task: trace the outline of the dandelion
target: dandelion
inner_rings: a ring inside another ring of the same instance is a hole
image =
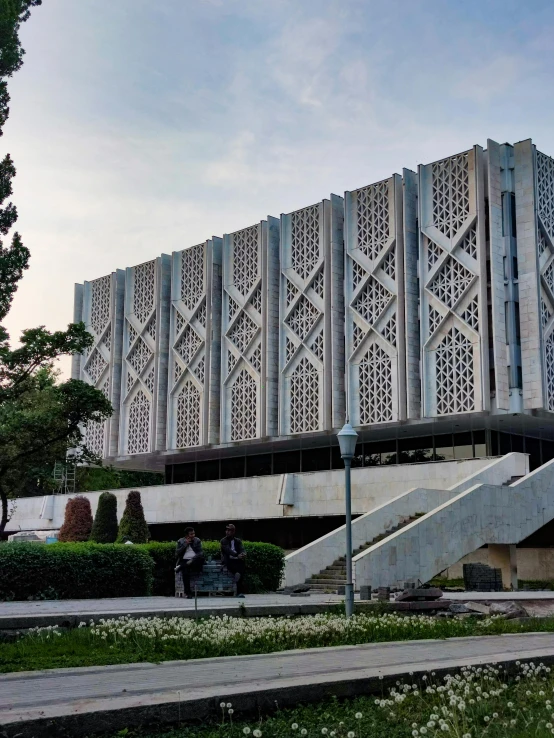
[[[249,735],[251,731],[251,729],[247,726],[243,728],[243,734],[245,735]]]
[[[361,712],[357,712],[355,715],[355,719],[362,719],[363,715]]]
[[[262,738],[262,731],[257,729],[253,731],[252,734],[254,737],[255,738]]]
[[[298,725],[297,723],[293,723],[291,726],[291,728],[293,731],[297,730],[299,726]]]
[[[347,734],[347,738],[355,738],[355,732],[351,731],[350,730]]]

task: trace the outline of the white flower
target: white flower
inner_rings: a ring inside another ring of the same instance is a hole
[[[349,731],[347,734],[347,738],[355,738],[355,733],[353,731]]]
[[[234,714],[234,712],[233,708],[229,708],[228,710],[228,714],[230,715]]]
[[[361,719],[363,716],[361,712],[357,712],[355,715],[355,719]]]
[[[251,729],[247,726],[248,727],[243,728],[243,734],[245,735],[249,735],[251,731]]]
[[[226,704],[223,702],[220,703],[220,708],[223,709],[226,707]]]
[[[307,735],[307,731],[304,727],[302,730],[301,728],[300,734],[303,736]]]
[[[293,723],[291,726],[291,728],[293,731],[298,729],[298,727],[299,727],[297,723]]]
[[[328,732],[328,728],[325,727],[321,729],[321,733],[324,735],[326,735]]]
[[[232,702],[231,704],[230,702],[226,704],[227,709],[228,708],[231,708],[232,706]]]
[[[254,738],[261,738],[262,734],[262,731],[258,729],[253,730],[253,734]]]

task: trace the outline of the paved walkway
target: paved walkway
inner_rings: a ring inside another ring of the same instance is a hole
[[[0,676],[0,726],[11,736],[42,738],[65,730],[73,736],[151,723],[197,722],[220,712],[218,705],[221,700],[232,702],[237,718],[242,713],[293,705],[300,701],[317,701],[329,695],[347,696],[380,692],[384,684],[392,683],[410,672],[445,671],[464,665],[510,662],[520,659],[554,662],[554,635],[541,633],[487,637],[450,639],[445,641],[418,641],[284,652],[276,654],[172,662],[30,672]]]
[[[0,631],[58,624],[73,627],[83,621],[87,622],[91,619],[110,618],[129,614],[135,616],[156,616],[165,617],[175,615],[192,617],[195,613],[195,601],[171,597],[138,597],[134,598],[118,598],[46,601],[0,602]],[[250,616],[313,614],[326,611],[329,605],[344,602],[344,596],[310,593],[309,597],[294,597],[278,594],[256,595],[247,596],[244,600],[230,597],[199,598],[197,602],[197,614],[202,617],[226,614],[232,616],[242,615],[244,606]],[[554,592],[472,593],[445,593],[443,599],[460,601],[477,600],[482,601],[517,600],[536,605],[543,601],[536,614],[550,614],[550,609],[554,614]]]

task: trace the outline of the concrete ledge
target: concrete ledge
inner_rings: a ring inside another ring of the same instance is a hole
[[[554,663],[554,635],[535,634],[380,644],[287,652],[280,654],[195,660],[198,687],[181,691],[184,662],[167,662],[163,664],[144,664],[20,673],[0,677],[0,723],[7,738],[49,738],[54,735],[84,736],[93,732],[112,731],[152,724],[167,725],[180,722],[196,724],[220,716],[219,701],[232,702],[236,717],[293,706],[301,702],[316,702],[330,696],[345,697],[376,693],[413,673],[418,676],[433,670],[438,677],[464,666],[494,663],[513,671],[516,661],[540,660],[544,663]]]

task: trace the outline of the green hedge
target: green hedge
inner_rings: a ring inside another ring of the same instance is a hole
[[[36,543],[9,543],[0,545],[0,600],[83,599],[157,595],[174,596],[175,543],[153,543],[138,545],[75,543],[40,544]],[[284,552],[273,544],[243,542],[247,553],[246,566],[246,586],[249,593],[274,591],[279,587],[284,566]],[[205,541],[203,546],[206,557],[219,558],[219,542]]]
[[[153,570],[153,559],[139,546],[85,543],[60,543],[50,544],[26,543],[8,543],[0,546],[0,600],[107,598],[131,596],[147,596],[152,594]]]
[[[261,593],[275,590],[279,588],[284,567],[284,553],[282,549],[272,544],[251,542],[244,541],[244,545],[247,554],[246,563],[246,589],[248,593]],[[147,551],[154,560],[154,575],[153,594],[163,596],[173,596],[174,589],[175,543],[153,543],[141,545],[136,547]],[[206,558],[220,559],[220,544],[216,541],[203,541],[203,548]]]

